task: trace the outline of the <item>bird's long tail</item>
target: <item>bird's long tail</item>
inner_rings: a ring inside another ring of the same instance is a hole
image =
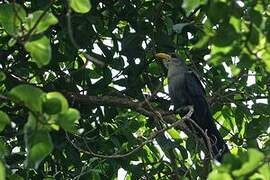
[[[210,139],[211,143],[211,148],[214,158],[221,162],[224,155],[225,154],[229,152],[229,150],[227,145],[223,139],[223,138],[219,132],[216,127],[212,127],[211,129],[210,127],[207,133],[207,134]]]
[[[210,141],[212,154],[215,159],[221,162],[224,154],[228,153],[229,151],[228,147],[223,138],[219,132],[214,122],[213,121],[212,116],[209,109],[208,104],[204,98],[199,98],[193,102],[194,108],[194,112],[192,116],[191,117],[199,126],[203,131],[207,133],[208,138]],[[205,144],[206,143],[210,142],[207,140],[205,135],[202,135],[200,130],[197,130],[204,140]]]

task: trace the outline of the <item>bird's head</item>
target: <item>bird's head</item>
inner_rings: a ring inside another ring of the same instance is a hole
[[[158,60],[164,61],[163,62],[164,64],[167,68],[169,64],[177,66],[185,66],[185,62],[184,61],[181,57],[174,53],[158,53],[154,55],[156,56],[154,57]]]

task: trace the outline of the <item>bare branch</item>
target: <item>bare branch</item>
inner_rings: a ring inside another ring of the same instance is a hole
[[[152,111],[149,107],[141,105],[143,104],[135,100],[126,97],[106,96],[93,96],[83,95],[71,92],[66,92],[68,93],[64,93],[68,99],[72,100],[75,102],[83,104],[96,105],[115,106],[120,107],[129,108],[139,113],[148,117],[152,117],[155,118],[156,114],[152,112]],[[162,115],[165,122],[171,124],[175,122],[177,120],[174,115],[165,115],[168,114],[167,111],[157,108],[154,110]],[[179,123],[179,129],[184,130],[188,127],[182,122],[183,123]]]

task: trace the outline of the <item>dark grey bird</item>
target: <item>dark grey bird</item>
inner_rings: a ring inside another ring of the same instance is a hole
[[[209,106],[205,98],[205,91],[200,81],[194,72],[189,70],[186,65],[183,59],[175,54],[158,53],[156,55],[156,59],[163,60],[164,64],[168,69],[169,94],[175,110],[181,114],[179,115],[184,115],[187,111],[187,106],[193,106],[194,111],[191,117],[201,129],[202,130],[207,133],[211,143],[211,148],[212,156],[217,160],[221,162],[222,158],[224,154],[229,152],[228,146],[226,144],[218,130],[214,122],[210,111]],[[194,127],[199,135],[203,138],[205,143],[207,143],[206,138],[198,128]]]

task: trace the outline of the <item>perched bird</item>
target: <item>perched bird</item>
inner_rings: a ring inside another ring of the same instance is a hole
[[[194,72],[190,71],[187,67],[183,59],[175,54],[158,53],[155,55],[157,60],[163,60],[164,64],[168,69],[169,94],[175,110],[181,114],[179,115],[186,115],[183,113],[187,113],[186,107],[193,105],[194,111],[191,117],[201,129],[202,130],[207,133],[211,143],[211,148],[212,156],[217,160],[221,162],[223,155],[229,151],[228,147],[222,137],[215,125],[213,121],[212,116],[210,112],[208,104],[205,98],[205,92],[203,87],[200,81]],[[198,133],[204,140],[205,143],[207,143],[206,136],[201,133],[198,128],[194,127]]]

